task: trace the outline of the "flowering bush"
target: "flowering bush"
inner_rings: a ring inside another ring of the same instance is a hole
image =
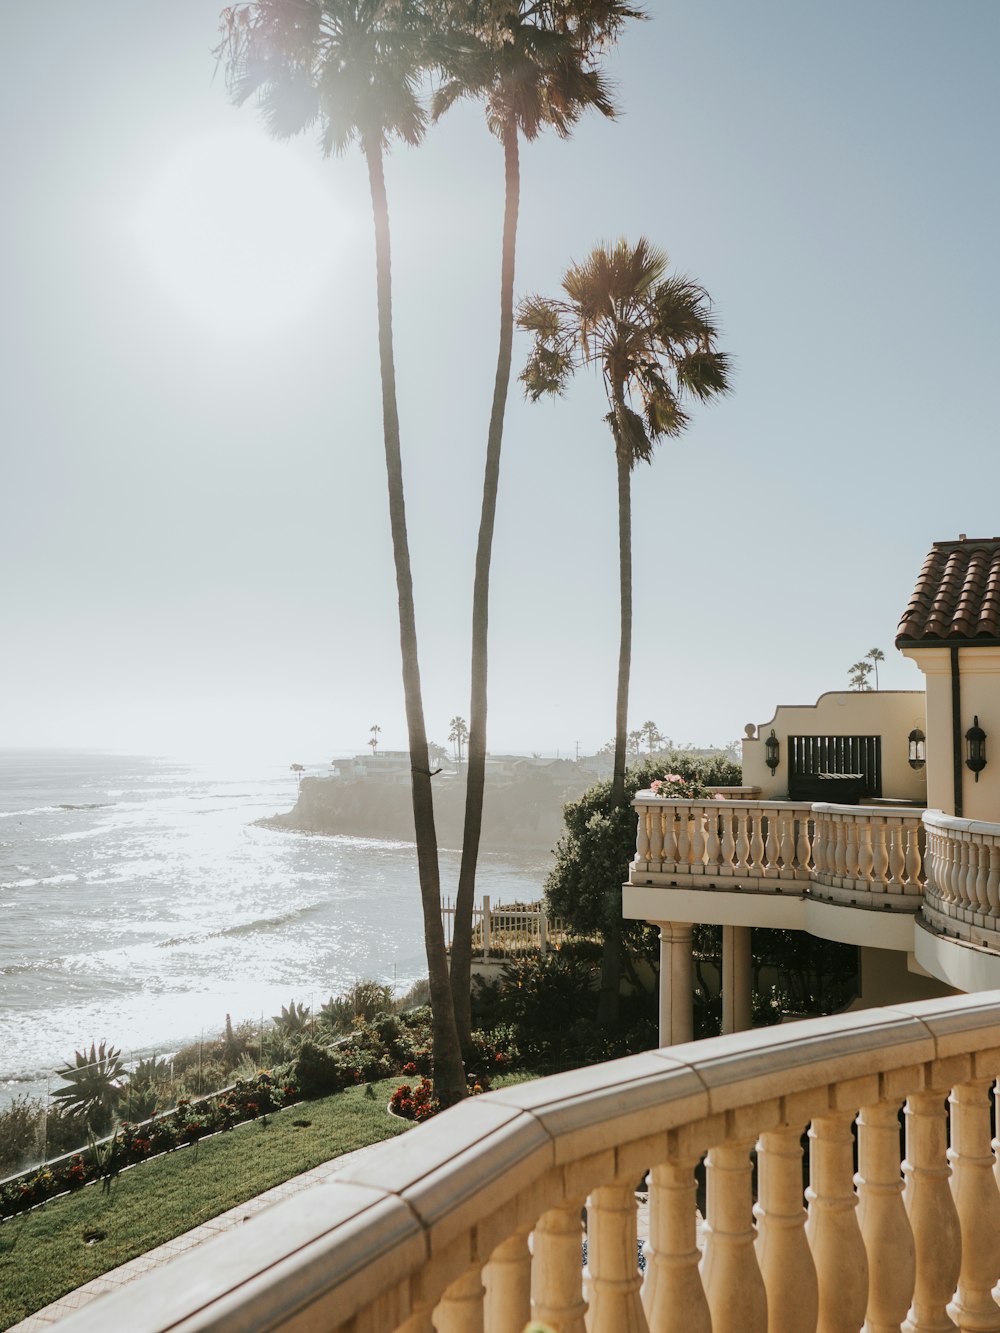
[[[693,778],[686,778],[676,773],[668,773],[661,779],[652,780],[649,790],[655,795],[671,799],[698,801],[712,799],[725,799],[721,794],[713,795],[708,788]]]
[[[408,1084],[401,1084],[391,1096],[389,1106],[393,1113],[407,1119],[419,1122],[430,1118],[441,1109],[438,1099],[434,1096],[432,1086],[429,1080],[424,1076],[420,1083],[415,1089]]]

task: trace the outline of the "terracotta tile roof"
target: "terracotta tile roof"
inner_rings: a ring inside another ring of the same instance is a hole
[[[968,539],[963,536],[957,541],[935,543],[925,562],[912,595],[898,627],[896,645],[919,643],[1000,640],[1000,538]]]

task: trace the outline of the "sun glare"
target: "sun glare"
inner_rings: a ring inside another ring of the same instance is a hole
[[[187,141],[161,162],[142,192],[131,218],[132,234],[156,281],[182,310],[214,332],[229,337],[253,337],[283,329],[304,315],[321,299],[345,253],[355,224],[351,212],[338,201],[332,167],[318,159],[314,165],[287,145],[271,142],[259,132],[232,130]]]

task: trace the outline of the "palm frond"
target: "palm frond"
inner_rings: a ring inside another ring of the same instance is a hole
[[[725,353],[698,350],[679,360],[676,367],[677,382],[703,402],[730,391],[731,360]]]

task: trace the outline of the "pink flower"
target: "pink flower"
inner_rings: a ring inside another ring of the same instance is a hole
[[[655,780],[650,783],[650,789],[653,794],[658,794],[661,787],[663,785],[661,780]]]
[[[715,793],[713,797],[714,801],[715,800],[721,801],[726,799],[725,795],[722,793]]]
[[[682,776],[678,774],[667,774],[664,780],[671,783],[682,783],[684,780]]]

